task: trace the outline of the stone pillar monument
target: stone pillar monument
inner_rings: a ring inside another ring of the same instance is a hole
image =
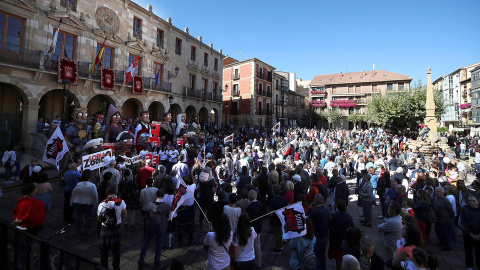
[[[430,66],[427,70],[427,75],[428,77],[427,82],[426,105],[426,112],[425,125],[429,128],[429,132],[428,137],[430,139],[430,143],[434,144],[438,140],[437,125],[437,120],[435,114],[435,108],[433,88],[431,77],[431,70]]]

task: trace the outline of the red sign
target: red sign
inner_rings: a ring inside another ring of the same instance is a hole
[[[153,154],[152,159],[152,166],[158,166],[159,164],[159,155],[157,154]]]
[[[150,141],[156,148],[156,146],[160,146],[160,140],[159,135],[161,124],[161,122],[153,121],[152,120],[151,129],[151,134]]]
[[[179,145],[183,146],[183,142],[184,143],[182,138],[177,138],[177,145]]]
[[[116,152],[116,143],[102,143],[102,145],[103,149],[108,150],[106,149],[111,149],[114,156]]]
[[[58,74],[57,78],[59,83],[62,83],[64,79],[69,79],[71,83],[71,85],[78,85],[78,62],[75,61],[70,59],[58,57]]]
[[[101,70],[101,89],[115,91],[115,75],[113,69],[103,68]]]
[[[153,160],[153,154],[151,153],[146,153],[145,158],[145,160],[149,160],[147,159]]]
[[[140,76],[134,76],[133,79],[133,93],[135,94],[139,94],[139,95],[143,93],[143,78]]]

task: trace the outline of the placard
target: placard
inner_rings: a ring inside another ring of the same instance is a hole
[[[157,166],[159,165],[159,155],[157,154],[153,154],[152,161],[151,165],[156,167]]]
[[[133,157],[120,156],[125,159],[125,163],[126,165],[130,165],[140,162],[142,160],[142,156],[141,155],[138,155]]]
[[[110,149],[112,150],[112,154],[115,155],[116,151],[116,143],[102,143],[102,148],[106,149]]]
[[[153,121],[152,120],[151,127],[151,136],[149,139],[151,143],[152,143],[154,147],[160,146],[160,140],[159,136],[161,124],[161,122]]]
[[[94,170],[105,166],[103,161],[106,156],[108,156],[112,157],[113,155],[111,148],[103,151],[96,153],[88,155],[82,157],[82,166],[83,170],[89,169],[90,170]]]

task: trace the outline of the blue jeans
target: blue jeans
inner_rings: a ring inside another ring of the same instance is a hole
[[[317,240],[314,247],[314,254],[317,260],[316,263],[316,270],[326,270],[326,249],[328,241],[328,238],[325,238],[321,239],[317,239]]]
[[[451,229],[454,228],[453,221],[442,220],[438,220],[435,224],[435,230],[440,243],[444,249],[451,251],[452,249],[452,241],[454,240],[453,235]],[[452,231],[456,233],[456,230]]]
[[[478,173],[480,173],[480,163],[475,163],[476,171]]]
[[[85,224],[86,230],[88,233],[90,230],[91,219],[92,217],[93,205],[81,204],[75,204],[75,213],[76,211],[75,220],[76,231],[78,234],[81,230],[82,224]]]
[[[166,231],[162,231],[159,226],[154,226],[150,225],[150,226],[146,225],[148,226],[146,235],[145,236],[143,245],[140,254],[138,261],[138,264],[144,264],[144,259],[150,243],[152,239],[156,237],[156,242],[155,240],[156,246],[154,262],[155,267],[160,265],[160,260],[162,251],[162,247],[165,239]]]

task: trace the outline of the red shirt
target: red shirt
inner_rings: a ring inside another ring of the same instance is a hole
[[[17,204],[14,210],[14,219],[21,219],[21,226],[25,228],[34,228],[39,226],[43,224],[46,217],[45,206],[43,202],[35,198],[31,197],[21,197],[17,202]]]
[[[137,176],[139,184],[142,189],[146,187],[146,180],[151,177],[154,170],[155,169],[151,167],[146,165],[146,166],[140,169]]]

